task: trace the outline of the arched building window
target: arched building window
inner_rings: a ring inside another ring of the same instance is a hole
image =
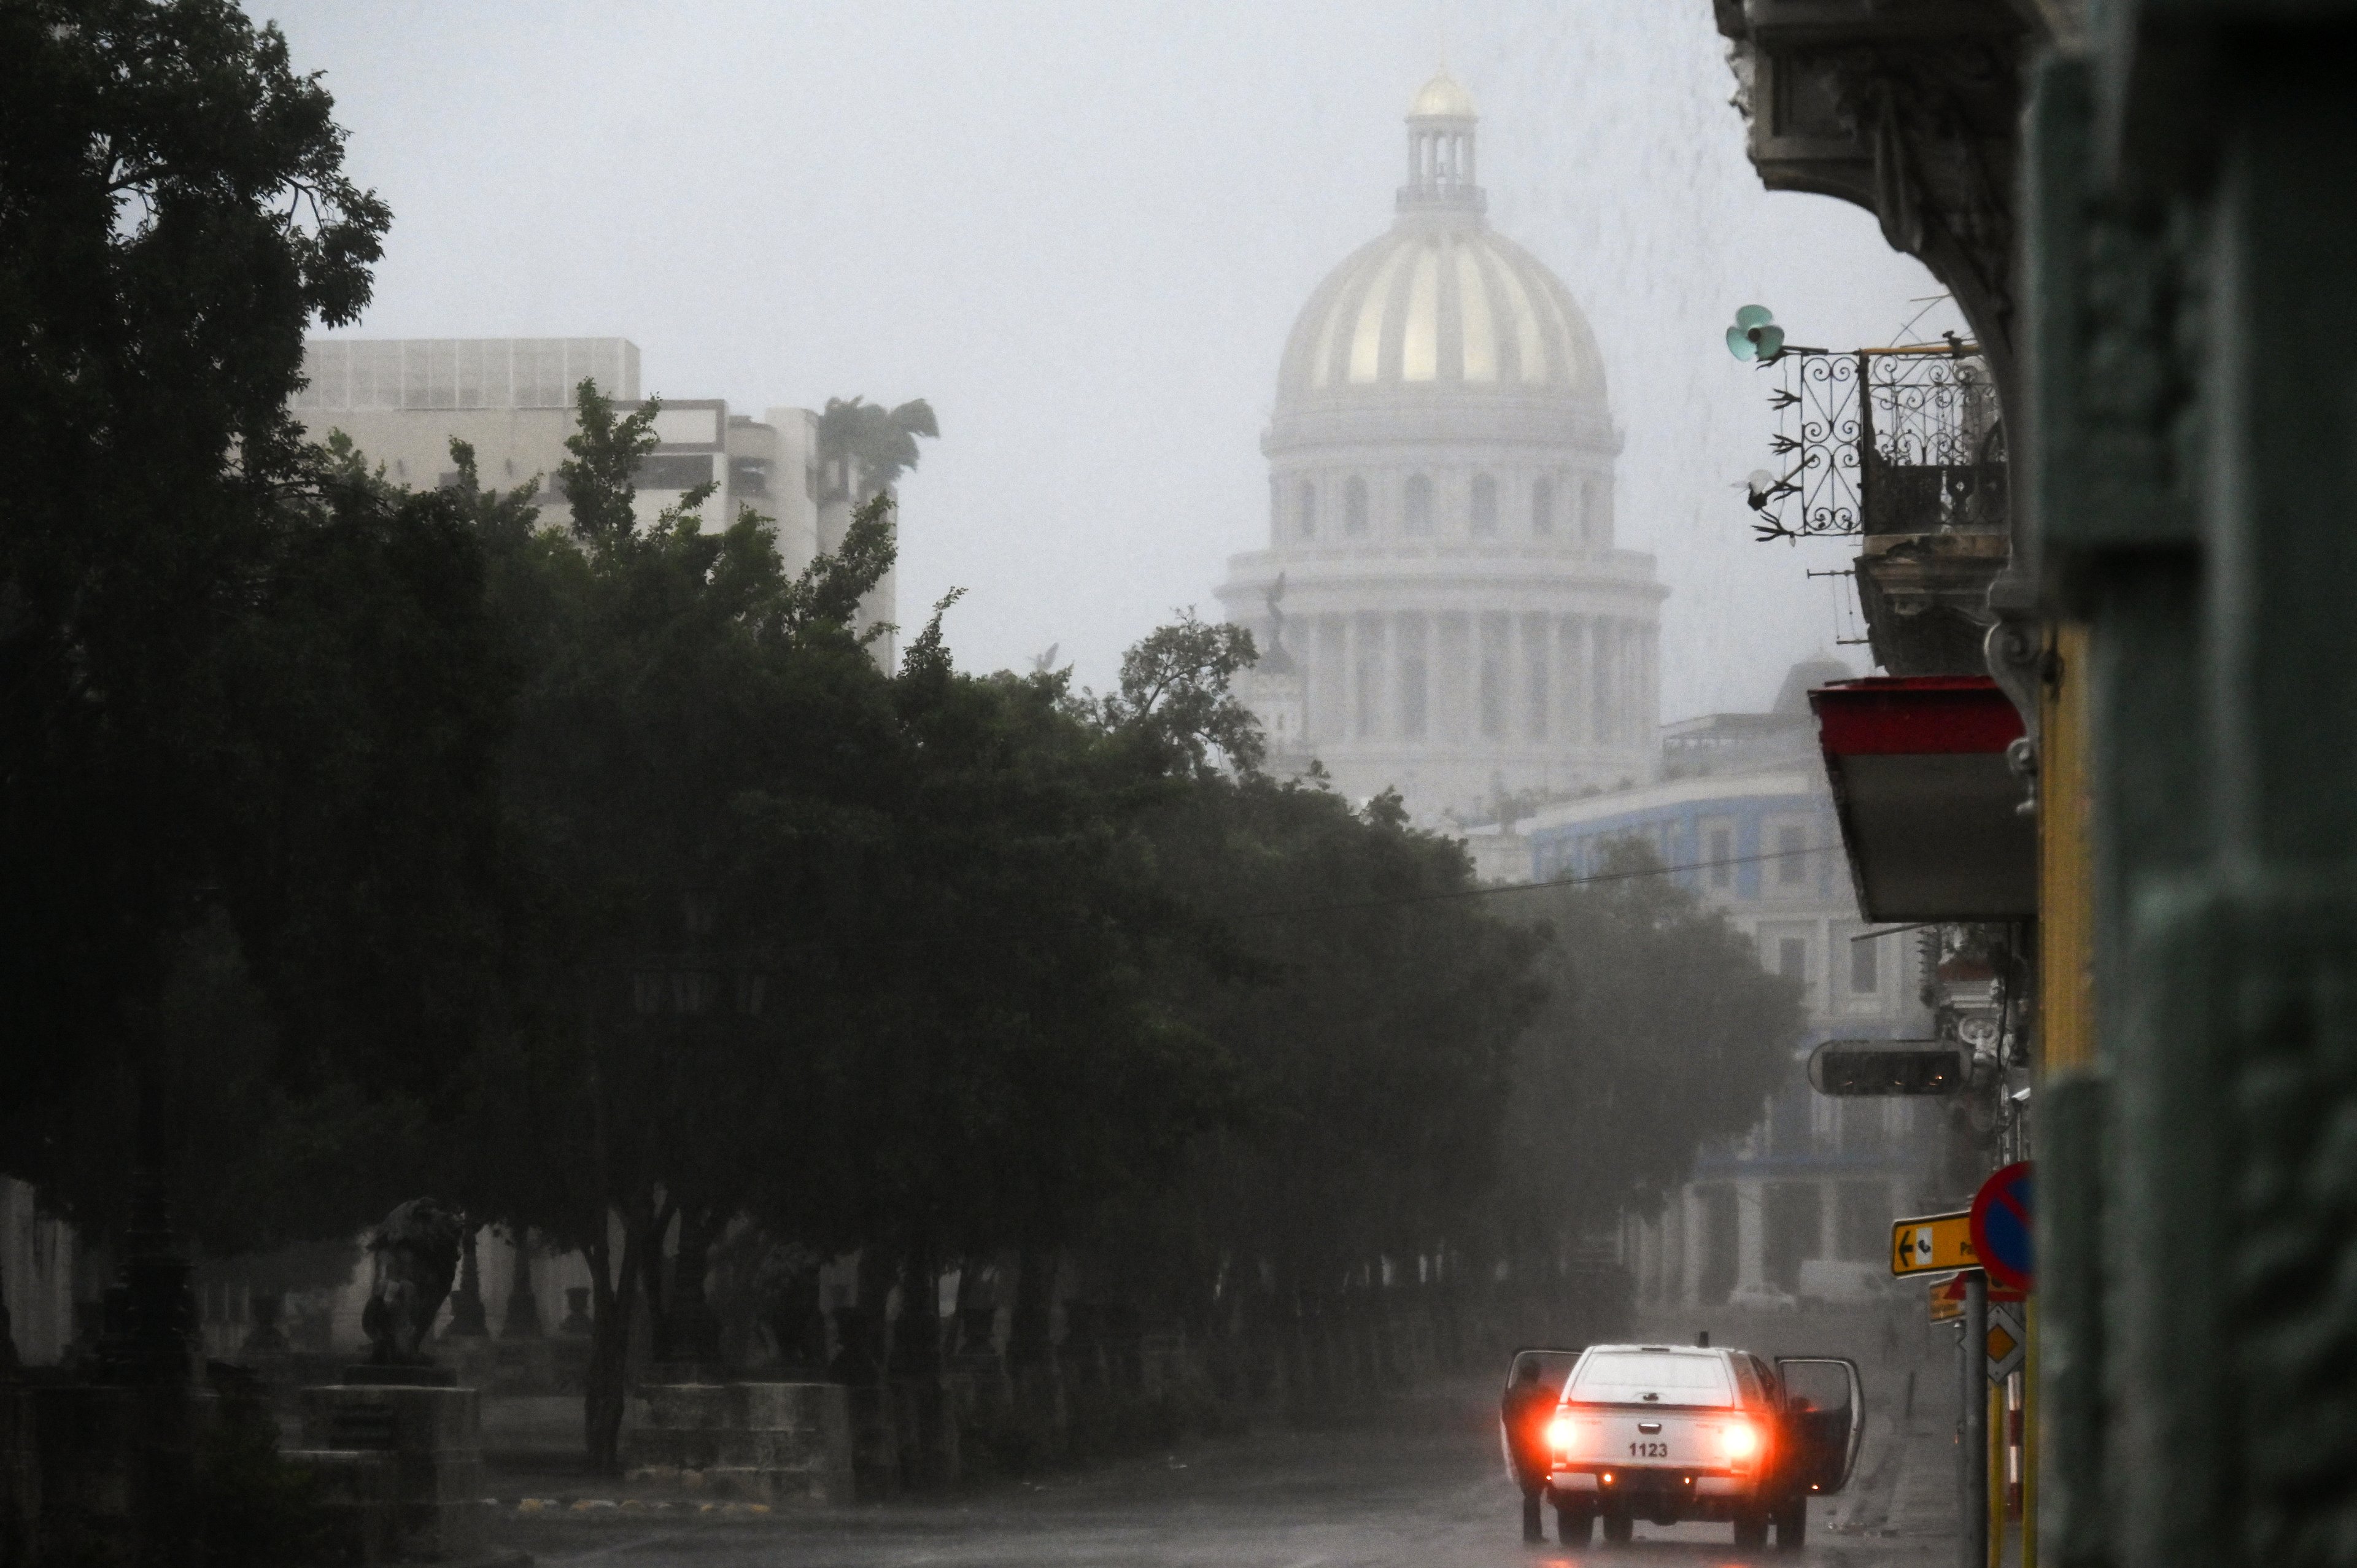
[[[1471,533],[1477,537],[1493,537],[1498,532],[1498,487],[1493,476],[1480,472],[1471,479],[1469,518]]]
[[[1429,536],[1433,531],[1433,486],[1429,476],[1419,474],[1409,477],[1405,483],[1404,497],[1404,531],[1407,535],[1416,537]]]
[[[1363,536],[1368,531],[1368,489],[1363,478],[1354,475],[1347,479],[1344,491],[1344,531],[1350,536]]]
[[[1534,481],[1532,493],[1531,531],[1534,536],[1545,537],[1553,534],[1555,517],[1555,488],[1552,477],[1541,475]]]
[[[1318,521],[1318,492],[1312,481],[1304,478],[1299,485],[1297,515],[1299,536],[1304,539],[1313,539],[1317,536]]]

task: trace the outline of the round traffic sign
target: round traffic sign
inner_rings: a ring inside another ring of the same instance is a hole
[[[2033,1162],[2020,1161],[1999,1169],[1985,1181],[1972,1203],[1969,1223],[1972,1242],[1983,1268],[1996,1283],[2023,1290],[2031,1288],[2035,1278],[2032,1208]]]

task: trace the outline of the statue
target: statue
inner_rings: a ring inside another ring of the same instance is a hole
[[[461,1218],[428,1197],[402,1203],[392,1211],[367,1243],[373,1259],[371,1293],[362,1313],[362,1326],[371,1344],[370,1364],[377,1366],[424,1367],[434,1365],[422,1347],[452,1286],[466,1226]]]

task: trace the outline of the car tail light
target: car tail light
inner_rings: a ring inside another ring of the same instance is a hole
[[[1728,1423],[1721,1431],[1721,1441],[1725,1457],[1731,1462],[1740,1463],[1757,1457],[1760,1447],[1760,1434],[1754,1424],[1746,1420]]]
[[[1568,1415],[1557,1415],[1549,1422],[1546,1431],[1548,1441],[1552,1448],[1558,1453],[1568,1451],[1575,1445],[1578,1433],[1578,1423]]]

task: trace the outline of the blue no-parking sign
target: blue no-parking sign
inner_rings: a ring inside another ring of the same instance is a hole
[[[1985,1180],[1969,1210],[1970,1237],[1982,1267],[1995,1283],[2024,1290],[2032,1289],[2035,1274],[2032,1198],[2033,1162],[2020,1161],[2002,1168]]]

